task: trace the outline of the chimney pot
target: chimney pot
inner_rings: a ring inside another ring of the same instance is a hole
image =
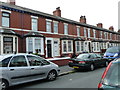
[[[55,11],[53,11],[53,15],[61,17],[61,12],[60,7],[57,7]]]
[[[81,24],[82,23],[86,23],[86,17],[85,16],[81,16],[80,19]]]
[[[109,30],[114,31],[114,27],[112,25],[111,27],[110,25]]]
[[[98,22],[97,27],[102,28],[103,28],[103,24],[101,23],[99,23]]]

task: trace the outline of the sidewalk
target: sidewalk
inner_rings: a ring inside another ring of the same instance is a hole
[[[65,66],[60,66],[60,71],[59,76],[61,76],[66,75],[70,73],[74,73],[75,71],[75,70],[67,65]]]

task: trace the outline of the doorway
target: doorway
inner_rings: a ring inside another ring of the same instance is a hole
[[[52,57],[52,41],[51,40],[47,40],[47,54],[48,58]]]

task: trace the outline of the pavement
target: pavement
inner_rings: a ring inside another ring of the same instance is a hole
[[[68,74],[76,72],[75,71],[75,70],[67,65],[63,66],[60,66],[60,71],[59,76],[67,75]]]

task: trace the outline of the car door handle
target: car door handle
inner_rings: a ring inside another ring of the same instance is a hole
[[[35,68],[30,68],[33,70]]]
[[[13,71],[15,69],[10,69],[10,71]]]

